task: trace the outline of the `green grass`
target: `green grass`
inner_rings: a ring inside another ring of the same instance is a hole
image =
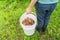
[[[9,0],[9,1],[8,0],[2,0],[0,1],[0,40],[38,40],[39,39],[39,40],[60,40],[60,3],[58,3],[58,5],[57,5],[56,9],[54,11],[52,14],[50,18],[49,24],[46,31],[46,33],[42,35],[41,34],[38,34],[38,32],[36,31],[35,34],[31,36],[27,36],[24,34],[23,29],[21,27],[19,23],[19,19],[22,14],[24,13],[27,7],[28,7],[29,1],[27,0],[25,1],[23,0],[20,1],[19,0]],[[35,9],[32,10],[35,12]],[[60,2],[60,1],[59,2]]]

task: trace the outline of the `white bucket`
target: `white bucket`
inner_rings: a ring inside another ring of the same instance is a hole
[[[37,20],[35,16],[32,14],[28,14],[24,13],[21,17],[19,21],[21,26],[22,26],[23,29],[25,34],[29,36],[34,34],[36,25]],[[26,26],[22,24],[22,21],[26,18],[28,17],[31,18],[36,22],[34,24],[30,26]]]

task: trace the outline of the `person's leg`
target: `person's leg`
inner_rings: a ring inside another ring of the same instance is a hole
[[[42,8],[41,4],[37,2],[35,6],[36,10],[36,12],[38,24],[36,28],[39,32],[40,31],[44,23],[44,15],[45,15],[42,9]]]
[[[48,25],[51,14],[55,8],[57,3],[53,4],[50,4],[50,8],[47,10],[45,10],[46,14],[45,12],[44,23],[44,24],[42,28],[43,33],[46,29],[47,25]]]

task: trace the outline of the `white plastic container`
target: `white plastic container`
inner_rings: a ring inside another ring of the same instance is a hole
[[[32,14],[28,14],[24,13],[21,17],[19,21],[21,26],[22,26],[23,29],[25,34],[29,36],[34,34],[35,30],[36,24],[37,21],[36,16],[35,16]],[[26,18],[28,17],[31,18],[36,22],[34,24],[30,26],[26,26],[22,24],[22,21]]]

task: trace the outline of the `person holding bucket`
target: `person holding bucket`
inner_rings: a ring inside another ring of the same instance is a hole
[[[29,14],[32,12],[32,9],[35,4],[37,18],[38,24],[36,28],[36,29],[39,33],[41,29],[42,32],[45,32],[47,26],[49,22],[50,17],[57,4],[58,0],[31,0],[31,1],[27,9],[26,8],[26,13]]]

